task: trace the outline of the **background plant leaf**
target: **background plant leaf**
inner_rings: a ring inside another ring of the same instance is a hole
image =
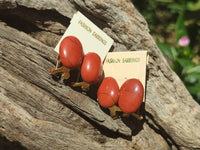
[[[180,13],[176,22],[175,29],[176,33],[176,37],[177,41],[183,36],[187,36],[188,34],[186,28],[184,24],[184,19],[182,13]]]
[[[168,57],[172,60],[174,61],[176,58],[178,54],[175,48],[172,46],[168,44],[159,42],[156,42],[157,45],[162,52],[164,56]]]

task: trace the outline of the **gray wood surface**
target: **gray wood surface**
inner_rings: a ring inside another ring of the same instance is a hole
[[[148,25],[144,19],[135,8],[130,1],[122,0],[101,1],[95,0],[90,1],[72,0],[68,1],[46,0],[32,0],[28,1],[22,0],[0,0],[0,110],[0,135],[11,141],[17,141],[24,147],[28,149],[171,149],[200,149],[200,107],[192,98],[177,75],[172,71],[149,33]],[[149,62],[147,70],[147,81],[145,101],[143,112],[145,116],[144,121],[138,121],[133,118],[114,120],[100,108],[95,99],[73,89],[61,80],[54,80],[48,71],[55,66],[57,55],[53,49],[69,24],[70,19],[77,10],[81,11],[84,14],[109,35],[113,38],[115,42],[112,51],[149,50]]]

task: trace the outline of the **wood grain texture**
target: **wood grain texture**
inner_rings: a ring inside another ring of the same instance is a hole
[[[1,90],[0,97],[0,134],[11,141],[19,141],[25,147],[29,149],[63,149],[68,148],[73,149],[77,149],[81,147],[84,149],[115,149],[118,145],[122,149],[200,149],[200,107],[192,98],[176,74],[172,71],[149,33],[149,29],[145,20],[128,0],[123,0],[111,1],[87,0],[83,1],[79,0],[62,1],[46,0],[38,1],[32,0],[28,1],[22,0],[0,0],[0,68],[0,86]],[[70,19],[77,10],[81,11],[84,14],[115,40],[112,51],[144,50],[148,50],[150,55],[147,73],[147,83],[144,109],[145,117],[145,122],[138,122],[132,118],[112,120],[105,112],[103,112],[95,100],[81,93],[74,90],[60,80],[55,82],[49,74],[49,70],[54,67],[57,54],[52,50],[69,24]],[[50,146],[52,141],[56,144]]]

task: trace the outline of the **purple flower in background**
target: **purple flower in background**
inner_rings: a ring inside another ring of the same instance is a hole
[[[190,38],[189,40],[188,36],[184,36],[180,38],[178,42],[178,43],[181,47],[185,47],[188,46],[189,42],[190,44]]]

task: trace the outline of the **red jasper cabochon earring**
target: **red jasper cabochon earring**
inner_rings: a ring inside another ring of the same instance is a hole
[[[83,57],[84,56],[82,47],[81,43],[78,38],[77,38],[73,36],[68,36],[66,37],[61,41],[59,49],[59,56],[61,61],[64,66],[70,69],[72,69],[80,67],[81,63],[82,63]]]
[[[142,83],[137,79],[129,79],[121,86],[120,90],[120,94],[118,104],[121,110],[126,113],[132,113],[136,111],[140,106],[143,100],[144,90]]]
[[[106,108],[111,107],[114,105],[118,102],[119,94],[119,87],[115,79],[111,77],[107,77],[105,78],[104,78],[99,88],[98,87],[97,95],[98,101],[101,106]]]
[[[91,52],[87,53],[84,57],[83,62],[81,68],[81,73],[82,79],[86,82],[90,84],[95,84],[101,79],[103,71],[101,60],[100,56],[97,54],[93,52]]]

